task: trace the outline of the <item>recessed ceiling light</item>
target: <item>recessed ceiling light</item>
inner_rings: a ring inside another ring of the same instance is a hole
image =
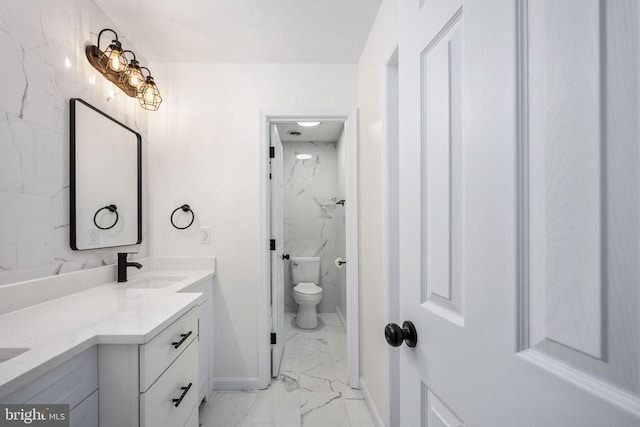
[[[320,122],[316,122],[309,121],[305,122],[298,122],[296,123],[300,126],[307,127],[313,127],[317,126],[322,123]]]
[[[312,158],[313,156],[309,154],[297,154],[296,157],[297,159],[304,160],[308,160]]]

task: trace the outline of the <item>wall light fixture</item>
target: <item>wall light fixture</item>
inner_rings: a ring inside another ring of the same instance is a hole
[[[89,63],[105,77],[120,89],[128,96],[137,98],[142,108],[153,111],[157,111],[163,99],[148,67],[141,67],[134,52],[123,49],[117,34],[114,30],[107,28],[99,31],[97,45],[87,44],[85,51]],[[104,51],[100,51],[100,42],[102,34],[107,31],[112,33],[115,37]],[[146,70],[149,74],[145,76],[142,70]],[[131,59],[127,59],[126,54],[130,54]]]

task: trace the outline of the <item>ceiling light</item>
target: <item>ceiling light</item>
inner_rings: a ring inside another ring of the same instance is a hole
[[[309,154],[296,154],[296,158],[302,160],[308,160],[312,158],[313,156]]]
[[[107,79],[129,96],[137,98],[144,109],[156,111],[162,101],[158,88],[148,68],[141,67],[134,52],[123,49],[117,34],[114,30],[107,28],[99,31],[97,45],[88,44],[85,50],[86,56],[91,65],[95,68]],[[100,43],[102,34],[107,31],[113,33],[115,38],[104,51],[100,51]],[[132,59],[128,60],[124,53],[131,53]],[[146,77],[143,73],[143,69],[149,73]],[[94,84],[94,80],[89,83]]]
[[[317,122],[308,121],[304,122],[298,122],[296,123],[300,126],[307,127],[313,127],[317,126],[322,123],[321,122]]]

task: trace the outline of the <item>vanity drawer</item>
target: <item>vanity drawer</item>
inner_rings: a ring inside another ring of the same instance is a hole
[[[191,414],[188,419],[184,426],[185,427],[199,427],[199,409],[197,406],[192,410]]]
[[[98,392],[97,390],[87,398],[72,410],[71,410],[69,415],[70,421],[70,427],[98,427],[99,424],[98,419],[98,406],[99,402],[98,397]]]
[[[140,426],[169,427],[183,426],[198,403],[198,341],[192,341],[179,357],[175,361],[160,377],[147,392],[140,394]],[[183,396],[177,407],[173,399],[178,399]],[[188,386],[188,390],[183,389]]]
[[[167,368],[188,346],[197,337],[198,320],[196,307],[177,320],[146,344],[140,346],[139,350],[140,362],[140,391],[145,392]],[[195,364],[197,367],[197,359]]]
[[[3,404],[68,404],[71,410],[75,407],[98,388],[97,355],[97,347],[94,346],[51,370],[12,394],[0,400]]]

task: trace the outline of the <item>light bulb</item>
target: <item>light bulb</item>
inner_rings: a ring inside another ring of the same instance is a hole
[[[119,52],[115,51],[114,52],[111,56],[110,61],[110,68],[115,71],[120,71],[122,64],[120,60],[120,56]]]
[[[145,101],[149,102],[150,103],[154,101],[154,92],[153,87],[151,84],[147,84],[147,85],[144,91],[144,95]]]
[[[129,80],[129,85],[133,87],[137,87],[139,83],[139,81],[137,73],[136,74],[135,72],[131,74]]]

